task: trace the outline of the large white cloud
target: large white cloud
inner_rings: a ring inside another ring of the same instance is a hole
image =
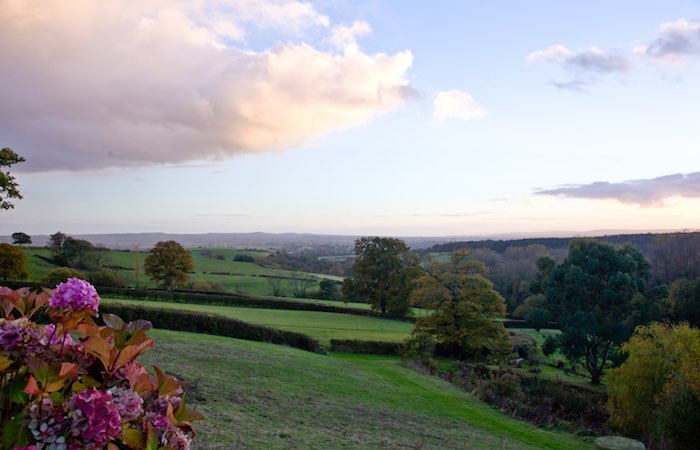
[[[700,56],[700,21],[689,21],[685,19],[680,19],[674,22],[665,22],[661,24],[658,37],[648,45],[637,47],[634,50],[637,55],[647,58],[660,63],[683,64],[687,63],[690,57],[696,56]]]
[[[205,1],[144,0],[135,2],[4,0],[0,7],[0,24],[5,39],[0,40],[0,99],[0,141],[26,157],[29,170],[76,169],[220,158],[242,152],[265,151],[299,146],[328,131],[363,124],[377,114],[397,108],[413,90],[405,75],[412,64],[412,52],[366,54],[354,39],[371,31],[367,23],[335,24],[304,1],[209,0]],[[278,37],[277,43],[258,51],[245,47],[250,31],[263,30]],[[306,36],[324,35],[316,46],[304,43]]]

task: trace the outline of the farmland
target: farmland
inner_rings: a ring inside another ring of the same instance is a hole
[[[190,278],[194,281],[218,282],[227,292],[264,296],[273,294],[272,282],[278,281],[281,296],[292,296],[299,283],[308,284],[310,291],[315,289],[319,281],[323,279],[342,281],[342,277],[322,274],[317,274],[265,267],[253,262],[234,261],[235,256],[249,256],[255,258],[260,258],[270,254],[264,251],[225,249],[193,249],[192,253],[195,269]],[[148,253],[135,251],[112,251],[104,252],[104,266],[114,270],[129,286],[140,287],[156,287],[143,272],[144,261]],[[24,248],[28,256],[28,271],[30,280],[37,281],[43,278],[56,266],[47,260],[52,255],[47,248]]]
[[[197,334],[155,330],[150,334],[156,338],[156,346],[142,358],[144,363],[155,364],[191,379],[199,379],[200,392],[207,400],[194,404],[207,418],[199,424],[196,449],[255,448],[430,448],[453,449],[473,448],[544,449],[590,449],[589,444],[568,434],[543,430],[506,416],[455,387],[437,378],[423,375],[399,365],[395,357],[332,354],[325,356],[273,345]]]
[[[103,302],[119,302],[127,304],[137,304],[154,307],[161,307],[217,314],[256,324],[289,331],[301,332],[317,339],[323,343],[327,343],[331,339],[347,339],[370,340],[398,342],[408,337],[412,328],[412,324],[399,321],[345,314],[310,311],[301,311],[221,306],[173,303],[165,304],[158,302],[140,300],[104,299]]]

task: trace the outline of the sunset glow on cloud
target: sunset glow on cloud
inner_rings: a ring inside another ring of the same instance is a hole
[[[93,168],[220,158],[244,152],[268,151],[298,147],[329,131],[360,125],[402,104],[413,93],[407,74],[414,58],[409,50],[391,54],[364,52],[354,39],[371,31],[366,23],[334,25],[308,3],[292,2],[211,1],[194,3],[149,1],[129,3],[75,1],[68,6],[62,1],[31,2],[13,1],[0,11],[0,26],[13,39],[0,42],[0,58],[14,69],[0,73],[0,97],[4,98],[0,121],[0,133],[17,148],[22,148],[32,170]],[[246,26],[264,27],[288,37],[260,51],[245,48]],[[325,47],[304,44],[303,37],[307,30],[321,30],[335,46]],[[220,11],[216,19],[206,16],[208,10]]]

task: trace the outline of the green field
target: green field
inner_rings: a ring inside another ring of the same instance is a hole
[[[227,249],[193,249],[192,253],[195,270],[191,276],[191,280],[215,281],[221,284],[227,292],[264,296],[273,295],[272,281],[279,280],[283,295],[291,297],[299,280],[313,280],[313,285],[308,291],[315,290],[319,281],[323,279],[342,281],[342,277],[322,274],[316,274],[264,267],[256,263],[233,261],[235,255],[247,255],[261,258],[269,253],[262,251]],[[148,253],[143,252],[113,251],[106,253],[104,265],[112,267],[129,286],[140,287],[156,287],[143,272],[144,261]],[[51,257],[49,249],[29,247],[24,249],[28,256],[27,272],[31,281],[38,281],[47,275],[55,266],[39,257]],[[138,276],[135,268],[139,268]]]
[[[321,312],[238,307],[157,302],[141,300],[111,299],[105,298],[103,302],[118,302],[128,304],[139,304],[154,307],[190,310],[222,315],[238,319],[247,322],[285,330],[303,333],[315,338],[325,345],[331,338],[342,339],[376,340],[398,342],[409,336],[413,327],[411,323],[377,318],[335,313]]]
[[[192,404],[207,417],[199,424],[195,449],[362,448],[463,449],[585,449],[593,446],[568,434],[546,431],[508,417],[457,388],[435,377],[426,376],[400,366],[396,358],[359,355],[337,355],[325,356],[274,345],[196,334],[155,330],[149,334],[156,339],[156,346],[139,360],[144,364],[153,364],[191,379],[199,379],[199,389],[206,401]]]

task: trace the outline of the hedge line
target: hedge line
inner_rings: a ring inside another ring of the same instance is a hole
[[[234,306],[273,309],[314,311],[356,315],[414,322],[414,318],[400,318],[388,315],[383,315],[376,311],[313,303],[284,300],[262,297],[257,297],[239,294],[217,293],[209,293],[200,291],[184,290],[177,290],[171,291],[155,289],[135,289],[108,287],[98,287],[98,291],[101,297],[113,297],[154,301],[170,303],[185,303],[224,306]],[[13,289],[26,286],[37,286],[55,288],[52,284],[15,281],[10,281],[2,283]]]
[[[100,312],[116,314],[124,320],[128,322],[140,319],[150,320],[155,328],[208,334],[285,345],[313,352],[324,352],[318,341],[305,334],[281,330],[253,324],[222,316],[188,311],[149,307],[138,305],[127,305],[116,303],[100,304]]]
[[[395,355],[399,355],[400,353],[401,343],[396,342],[374,341],[368,341],[349,339],[330,339],[330,351],[345,353],[362,354],[372,354]]]

